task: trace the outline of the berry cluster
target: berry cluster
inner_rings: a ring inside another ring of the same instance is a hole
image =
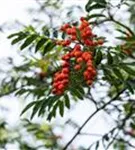
[[[66,55],[61,58],[65,61],[63,62],[61,71],[56,72],[54,75],[53,83],[52,87],[53,85],[53,91],[52,89],[53,94],[59,95],[63,94],[63,93],[67,87],[69,82],[69,71],[70,73],[69,69],[70,67],[69,58],[71,58],[67,55]]]
[[[93,65],[93,57],[91,52],[86,51],[82,51],[80,45],[75,45],[75,46],[71,53],[70,52],[71,57],[75,58],[76,65],[75,63],[74,69],[75,71],[79,71],[82,70],[83,74],[83,76],[85,80],[88,85],[91,85],[96,74],[96,71],[94,66]]]
[[[63,94],[63,93],[69,82],[69,67],[64,67],[63,67],[61,71],[55,73],[53,83],[53,91],[52,89],[53,94],[59,95]],[[69,65],[67,62],[66,66]],[[65,66],[65,64],[63,65]]]
[[[86,19],[85,21],[85,18],[81,17],[81,23],[79,27],[68,25],[70,24],[66,24],[61,27],[61,31],[65,32],[68,36],[69,34],[69,39],[65,40],[58,41],[57,44],[64,46],[68,46],[72,43],[71,42],[79,40],[79,42],[80,42],[87,46],[95,46],[102,45],[103,43],[103,39],[97,39],[93,40],[94,37],[96,37],[96,35],[92,33],[92,30],[90,26],[89,27],[89,23]],[[78,33],[76,32],[79,32],[80,39],[78,39]]]
[[[83,75],[84,79],[85,80],[87,85],[91,85],[96,75],[96,70],[93,65],[93,57],[91,52],[82,51],[81,48],[81,46],[77,44],[77,45],[74,46],[73,50],[69,52],[63,56],[62,57],[63,62],[61,71],[56,72],[54,76],[53,83],[53,93],[57,95],[59,95],[63,94],[63,93],[68,86],[69,82],[70,68],[72,68],[75,70],[73,71],[78,71],[82,70],[83,71]],[[75,64],[73,65],[71,65],[72,61],[70,60],[73,60]]]
[[[103,40],[99,39],[100,40],[95,40],[96,37],[97,36],[92,33],[92,29],[89,26],[89,24],[87,20],[86,21],[83,17],[79,20],[81,20],[81,23],[79,27],[72,26],[68,24],[66,24],[61,27],[61,31],[65,32],[68,36],[68,39],[55,42],[57,43],[55,44],[61,45],[65,47],[70,46],[70,44],[75,45],[63,56],[62,57],[63,62],[62,67],[63,68],[59,71],[55,73],[53,81],[53,91],[52,89],[53,94],[59,95],[63,94],[70,84],[69,85],[70,79],[70,73],[72,73],[72,71],[75,75],[78,71],[80,72],[84,75],[83,76],[82,80],[86,82],[87,85],[91,85],[96,75],[96,70],[93,64],[93,53],[89,50],[87,48],[87,51],[82,48],[85,46],[89,47],[93,47],[104,44],[103,43]],[[79,36],[80,36],[78,39],[78,29],[80,33]]]

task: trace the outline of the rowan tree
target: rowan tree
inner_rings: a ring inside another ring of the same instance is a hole
[[[59,115],[63,117],[65,112],[71,109],[71,107],[80,101],[84,101],[89,100],[95,109],[84,122],[81,126],[77,127],[77,131],[67,144],[58,146],[53,143],[50,147],[50,149],[56,148],[57,149],[73,149],[71,146],[74,141],[77,137],[83,135],[82,131],[89,121],[91,120],[103,111],[112,118],[113,124],[110,131],[102,135],[97,135],[99,136],[98,140],[86,147],[80,147],[76,148],[85,150],[91,149],[95,150],[102,149],[106,150],[113,146],[115,149],[124,150],[132,148],[135,148],[134,142],[135,130],[135,103],[134,99],[135,83],[135,60],[134,62],[135,54],[134,47],[135,43],[134,20],[133,14],[135,5],[133,0],[122,0],[117,2],[117,4],[112,1],[106,0],[88,0],[85,6],[85,13],[81,16],[72,19],[71,11],[68,15],[67,18],[60,23],[55,23],[57,17],[53,20],[53,16],[49,14],[51,18],[50,26],[44,23],[37,27],[30,25],[19,31],[8,36],[12,45],[17,44],[20,50],[25,52],[23,64],[19,66],[13,66],[12,70],[13,72],[10,77],[10,80],[3,80],[1,87],[1,95],[7,95],[13,92],[17,97],[24,96],[32,99],[21,112],[22,118],[26,111],[31,110],[30,121],[26,120],[31,123],[34,116],[44,118],[50,122]],[[130,20],[126,20],[117,16],[117,11],[122,11],[123,7],[127,8],[130,15]],[[43,11],[45,10],[44,2],[37,1]],[[55,1],[53,5],[58,8],[59,2]],[[55,137],[57,144],[57,137],[51,132],[53,137]],[[96,31],[101,31],[101,35]],[[47,0],[46,4],[50,4]],[[111,34],[111,38],[107,37]]]

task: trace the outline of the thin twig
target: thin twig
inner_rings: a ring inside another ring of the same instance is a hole
[[[92,117],[93,119],[93,115],[94,116],[108,105],[117,99],[125,90],[124,88],[123,90],[122,90],[113,98],[108,102],[101,107],[95,110],[86,120],[80,127],[73,137],[71,139],[65,146],[63,149],[64,150],[66,150],[69,146],[76,138],[80,133],[81,131],[89,121]]]

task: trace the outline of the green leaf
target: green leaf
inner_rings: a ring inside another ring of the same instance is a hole
[[[131,93],[132,94],[134,94],[134,89],[132,85],[133,84],[131,84],[127,82],[126,85],[126,86]]]
[[[16,32],[18,33],[14,33],[8,36],[7,38],[9,39],[15,36],[18,36],[25,33],[21,32]]]
[[[123,105],[123,106],[126,113],[127,114],[130,112],[132,104],[129,102]]]
[[[53,96],[49,97],[47,101],[48,101],[48,105],[47,103],[48,107],[48,109],[49,111],[51,107],[52,109],[53,104],[61,97],[59,96]]]
[[[22,45],[21,45],[20,49],[22,50],[31,44],[38,36],[37,34],[34,34],[32,35],[26,39]]]
[[[87,16],[87,20],[94,18],[105,17],[107,17],[105,15],[101,14],[94,14]]]
[[[36,53],[46,42],[48,40],[45,38],[41,38],[37,43],[35,50]]]
[[[51,112],[53,117],[57,116],[56,115],[56,111],[59,106],[59,100],[54,106],[52,112]]]
[[[121,73],[120,69],[114,68],[113,67],[113,71],[116,76],[121,80],[124,80],[123,74]]]
[[[82,86],[80,85],[81,86],[77,86],[77,90],[83,95],[85,94],[85,92]]]
[[[106,0],[92,0],[95,2],[102,5],[106,5],[107,4]]]
[[[120,29],[116,29],[116,30],[125,35],[128,36],[128,33],[127,32]]]
[[[64,32],[62,32],[62,39],[65,39],[66,35],[66,33]]]
[[[52,121],[51,120],[53,116],[53,114],[54,113],[50,112],[47,118],[48,121]]]
[[[24,39],[29,35],[25,34],[22,34],[20,35],[18,35],[20,36],[16,38],[10,43],[13,45]]]
[[[130,127],[133,129],[135,129],[135,125],[132,121],[130,124]]]
[[[91,5],[87,6],[87,7],[86,11],[89,12],[95,9],[102,9],[106,7],[106,5],[101,4],[97,3],[95,5],[94,3],[91,7]]]
[[[67,94],[64,95],[65,101],[65,105],[69,110],[70,106],[70,102],[69,98]]]
[[[57,96],[51,96],[46,99],[43,99],[41,105],[39,109],[38,116],[40,116],[45,113],[45,112],[48,106],[48,112],[53,106],[53,105],[55,102],[59,97]]]
[[[121,68],[130,75],[134,75],[135,77],[135,70],[134,70],[130,67],[123,65],[121,65]]]
[[[51,111],[49,113],[47,119],[48,120],[50,121],[52,118],[53,117],[57,116],[56,115],[57,108],[59,108],[59,102],[58,100],[55,104],[54,106],[53,104],[53,107]]]
[[[30,103],[23,109],[23,110],[20,115],[24,114],[26,111],[34,105],[35,105],[37,101],[35,101]]]
[[[22,88],[15,93],[16,97],[18,95],[23,95],[23,94],[28,92],[28,90]]]
[[[63,101],[59,101],[59,112],[62,117],[63,117],[64,113],[64,105]]]
[[[127,42],[134,42],[135,40],[135,36],[129,37],[125,36],[127,37],[115,37],[118,39],[123,40]]]
[[[42,103],[38,113],[38,116],[40,116],[45,113],[45,110],[48,104],[49,100],[48,99],[44,99],[43,101],[42,99]]]
[[[42,99],[41,101],[37,101],[32,111],[31,117],[29,118],[33,119],[33,118],[39,109],[42,103]]]
[[[56,46],[55,42],[53,42],[50,40],[47,41],[49,42],[46,42],[44,49],[43,54],[45,54],[50,51]]]
[[[76,28],[77,38],[80,42],[81,40],[81,35],[80,30]]]
[[[78,91],[78,89],[74,88],[71,89],[71,94],[72,94],[81,100],[83,100],[83,94]]]
[[[50,32],[48,28],[49,27],[44,26],[42,29],[44,35],[48,36],[49,37],[50,36]]]
[[[95,60],[95,64],[98,65],[101,63],[102,59],[103,55],[102,57],[102,53],[99,49],[96,53]]]
[[[107,62],[109,65],[113,64],[113,58],[110,52],[108,52],[107,55]]]
[[[58,36],[58,31],[56,30],[53,31],[53,35],[56,39]]]
[[[89,8],[92,3],[92,0],[89,0],[85,7],[85,9],[87,12]]]

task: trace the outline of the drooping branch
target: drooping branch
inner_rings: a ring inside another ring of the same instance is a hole
[[[66,150],[69,146],[76,138],[80,133],[85,126],[93,117],[107,106],[116,100],[117,100],[117,98],[126,90],[125,89],[121,90],[118,94],[117,92],[117,95],[108,102],[106,103],[102,106],[94,111],[86,120],[80,127],[73,137],[71,139],[65,146],[63,149],[64,150]]]

